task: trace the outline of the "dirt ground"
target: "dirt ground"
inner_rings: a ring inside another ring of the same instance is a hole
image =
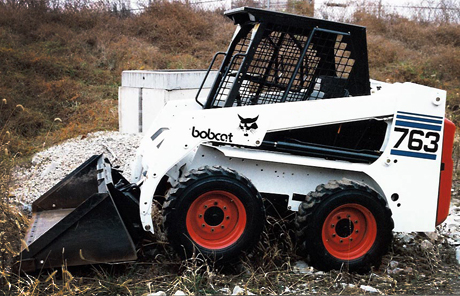
[[[445,225],[441,225],[436,233],[396,233],[389,252],[383,259],[380,267],[366,274],[348,273],[346,269],[339,271],[322,272],[309,267],[302,257],[292,251],[296,243],[289,238],[289,226],[287,220],[282,221],[270,218],[260,243],[252,255],[243,259],[241,263],[223,267],[218,267],[202,264],[197,260],[179,261],[167,244],[161,237],[138,263],[127,268],[124,272],[135,273],[139,284],[149,284],[149,294],[164,291],[169,295],[181,291],[187,294],[264,294],[288,295],[311,294],[408,294],[412,295],[425,294],[460,294],[460,266],[456,258],[456,244],[453,233],[448,233]],[[453,193],[453,207],[460,205],[456,189]],[[459,189],[459,183],[454,187]]]
[[[256,294],[285,295],[313,294],[354,295],[371,294],[375,295],[384,294],[392,295],[401,294],[417,295],[422,294],[460,294],[460,266],[456,258],[456,248],[460,243],[460,218],[458,224],[454,215],[448,222],[441,225],[435,233],[396,233],[388,254],[384,256],[380,267],[364,274],[348,273],[344,265],[343,270],[326,272],[316,270],[308,265],[307,260],[293,251],[296,247],[291,235],[289,218],[282,219],[268,218],[267,225],[255,250],[240,262],[231,265],[219,266],[204,263],[198,259],[180,260],[167,242],[161,229],[156,229],[156,237],[151,242],[147,241],[139,251],[140,258],[136,262],[110,265],[108,264],[58,269],[57,271],[45,270],[39,273],[20,277],[3,272],[0,276],[0,283],[12,283],[11,288],[0,288],[0,294],[11,295],[23,294],[34,295],[152,295],[192,294],[196,295],[211,294],[231,295]],[[460,181],[454,184],[451,212],[457,214],[456,208],[460,206]],[[161,218],[158,218],[157,227],[161,226]]]

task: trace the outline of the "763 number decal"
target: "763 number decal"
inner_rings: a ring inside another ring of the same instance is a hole
[[[392,155],[395,155],[411,157],[435,160],[440,146],[440,132],[442,128],[443,118],[441,117],[419,114],[404,112],[400,112],[397,113],[394,131],[400,135],[391,152]]]

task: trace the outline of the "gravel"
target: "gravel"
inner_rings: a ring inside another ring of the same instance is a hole
[[[71,139],[38,153],[33,156],[30,167],[16,167],[13,173],[14,185],[11,194],[16,197],[17,201],[27,207],[34,201],[73,170],[93,155],[102,153],[111,161],[112,165],[117,166],[123,171],[124,177],[130,180],[130,167],[133,161],[142,136],[134,134],[125,134],[113,132],[97,132]]]

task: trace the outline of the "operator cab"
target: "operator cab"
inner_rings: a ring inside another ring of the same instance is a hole
[[[218,56],[223,55],[224,57],[205,104],[196,101],[205,108],[215,108],[278,103],[366,95],[370,95],[370,88],[367,53],[366,32],[364,27],[326,21],[312,18],[262,10],[254,8],[243,7],[226,12],[225,15],[234,21],[238,27],[226,53],[220,52],[216,54],[209,68],[211,69]]]

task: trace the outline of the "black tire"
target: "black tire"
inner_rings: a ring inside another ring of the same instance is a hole
[[[226,262],[237,259],[244,252],[249,252],[258,242],[265,223],[265,212],[261,196],[249,180],[231,169],[205,166],[197,170],[193,170],[186,174],[168,193],[163,209],[164,225],[168,239],[171,244],[182,258],[190,258],[195,254],[202,255],[206,258],[222,262]]]
[[[296,235],[300,244],[302,254],[310,255],[310,265],[325,271],[344,268],[350,271],[368,272],[372,266],[379,266],[383,255],[387,252],[393,236],[392,231],[394,225],[391,211],[382,196],[365,184],[344,179],[339,181],[335,180],[318,186],[315,191],[308,194],[305,201],[300,205],[296,217]]]

